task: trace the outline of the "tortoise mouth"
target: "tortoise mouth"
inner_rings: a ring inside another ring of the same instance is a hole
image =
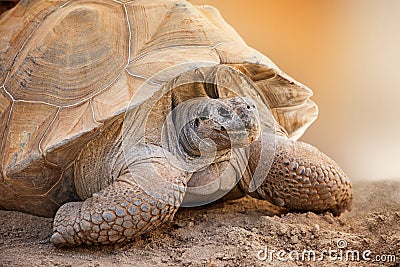
[[[260,132],[258,128],[254,129],[238,130],[231,130],[227,131],[224,127],[219,132],[220,134],[224,136],[226,140],[230,141],[231,145],[235,147],[237,147],[249,145],[254,142],[257,141],[260,135]]]

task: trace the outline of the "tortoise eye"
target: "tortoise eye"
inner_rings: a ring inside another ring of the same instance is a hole
[[[218,109],[219,116],[220,115],[223,117],[230,117],[231,113],[228,109],[224,108],[222,108],[222,107]]]
[[[194,121],[194,125],[197,129],[199,126],[200,122],[199,118],[196,118]]]

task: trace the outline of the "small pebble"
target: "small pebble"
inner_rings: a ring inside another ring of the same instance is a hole
[[[281,236],[286,234],[287,231],[285,227],[282,226],[278,228],[277,233],[277,234]]]
[[[291,236],[289,242],[291,244],[297,244],[299,241],[299,239],[297,235],[293,235],[295,236]]]

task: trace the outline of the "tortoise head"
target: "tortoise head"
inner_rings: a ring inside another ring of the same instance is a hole
[[[256,106],[250,99],[238,97],[228,98],[214,99],[203,97],[184,102],[180,105],[181,107],[175,115],[175,120],[183,119],[185,123],[181,123],[182,126],[179,132],[179,139],[182,146],[187,153],[194,156],[199,156],[202,152],[211,152],[214,150],[221,151],[232,148],[244,147],[257,140],[260,133],[260,125]]]

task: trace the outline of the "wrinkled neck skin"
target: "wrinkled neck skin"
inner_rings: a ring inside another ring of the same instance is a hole
[[[187,155],[194,157],[205,155],[222,155],[228,152],[232,148],[243,147],[248,145],[257,139],[259,135],[259,124],[257,111],[254,104],[250,100],[246,100],[239,98],[216,99],[204,98],[200,98],[184,102],[177,107],[174,111],[174,118],[176,131],[178,135],[180,144]]]

